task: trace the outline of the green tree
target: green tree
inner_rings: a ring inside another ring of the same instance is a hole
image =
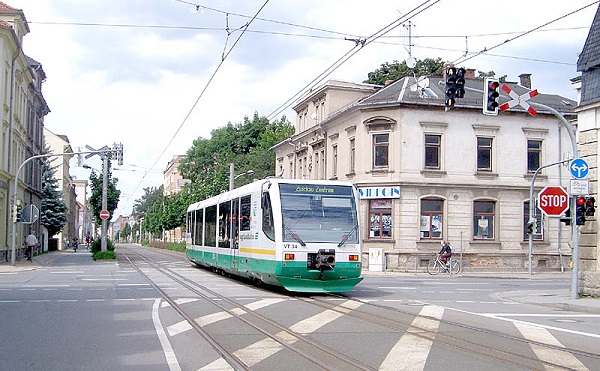
[[[66,213],[67,207],[63,200],[63,192],[59,191],[58,182],[55,176],[56,169],[51,166],[51,161],[48,156],[42,159],[42,192],[40,216],[40,222],[48,231],[49,236],[51,237],[62,231],[63,228],[67,221]],[[44,149],[44,154],[52,153],[47,145]]]
[[[418,76],[443,76],[444,64],[441,58],[433,59],[427,58],[423,60],[417,60],[415,67],[412,68],[408,67],[405,61],[401,62],[395,61],[391,64],[387,62],[381,64],[381,67],[372,72],[368,72],[368,79],[363,82],[366,83],[384,85],[389,80],[394,81],[407,76],[411,76],[414,74]]]
[[[95,170],[92,170],[90,177],[90,182],[91,194],[89,200],[91,211],[94,216],[96,225],[101,225],[102,221],[99,216],[100,212],[102,209],[102,198],[103,176],[102,174],[96,174]],[[109,161],[108,165],[107,184],[107,209],[110,214],[109,221],[112,217],[112,215],[118,204],[121,191],[119,191],[116,187],[118,179],[112,177],[112,173],[110,170],[110,159],[105,161]]]
[[[236,187],[250,182],[255,178],[261,179],[266,177],[275,175],[275,154],[269,148],[294,134],[294,128],[285,117],[271,122],[255,113],[251,120],[247,115],[242,123],[234,124],[228,122],[227,126],[211,131],[211,139],[200,138],[196,139],[179,166],[179,170],[183,177],[192,181],[189,185],[189,200],[193,202],[218,194],[229,188],[229,164],[234,162],[236,175],[250,170],[254,170],[254,175],[240,177],[235,182]]]
[[[476,78],[479,79],[484,79],[487,77],[495,77],[495,73],[493,70],[488,72],[480,71],[478,70],[477,72],[478,74]],[[501,82],[505,82],[507,77],[507,75],[502,75],[504,76],[499,77],[499,81]]]
[[[135,200],[132,210],[132,215],[135,219],[139,219],[145,216],[149,207],[153,204],[158,201],[162,202],[164,189],[163,185],[157,187],[150,187],[144,188],[144,195],[139,199]]]

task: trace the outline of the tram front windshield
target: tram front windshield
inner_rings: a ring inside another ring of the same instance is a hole
[[[358,225],[356,205],[352,186],[328,185],[314,185],[280,184],[281,206],[283,221],[283,240],[287,242],[322,242],[343,244],[358,242]]]

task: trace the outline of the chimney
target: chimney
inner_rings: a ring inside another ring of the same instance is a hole
[[[465,76],[466,79],[474,79],[475,77],[475,69],[466,69]]]
[[[519,74],[520,81],[520,85],[526,88],[531,89],[531,74],[529,73],[524,73],[520,75]]]

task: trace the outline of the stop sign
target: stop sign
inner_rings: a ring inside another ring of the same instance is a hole
[[[543,212],[549,216],[559,216],[563,214],[569,207],[569,196],[563,188],[559,186],[548,186],[538,193],[538,206]]]
[[[110,215],[108,210],[102,210],[99,215],[102,220],[106,220],[108,219]]]

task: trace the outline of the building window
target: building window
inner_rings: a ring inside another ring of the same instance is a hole
[[[542,211],[538,208],[538,209],[534,211],[536,223],[536,228],[533,234],[533,240],[543,240],[542,216]],[[523,240],[528,240],[529,236],[527,233],[527,226],[529,219],[529,215],[530,209],[529,211],[530,202],[525,200],[523,210],[524,214],[523,215]]]
[[[332,167],[333,165],[333,177],[336,178],[337,178],[337,165],[338,149],[337,145],[334,145],[332,148],[332,152],[333,162]]]
[[[478,137],[477,140],[477,171],[492,171],[492,138]]]
[[[480,240],[494,240],[495,201],[474,201],[473,222],[473,238]]]
[[[527,172],[535,172],[540,167],[541,163],[541,155],[542,141],[536,140],[527,140]]]
[[[420,232],[420,239],[442,239],[443,223],[443,200],[435,199],[423,199],[421,202]]]
[[[315,179],[321,179],[320,176],[319,172],[320,170],[320,153],[317,151],[314,152],[315,164]]]
[[[354,174],[355,172],[355,140],[354,138],[350,140],[350,173]]]
[[[389,140],[389,134],[375,134],[373,137],[373,151],[374,155],[373,162],[375,168],[388,167]]]
[[[441,140],[441,135],[425,134],[425,168],[432,169],[440,169]]]
[[[392,199],[377,199],[375,200],[370,200],[369,208],[370,210],[370,229],[369,238],[392,238]]]

